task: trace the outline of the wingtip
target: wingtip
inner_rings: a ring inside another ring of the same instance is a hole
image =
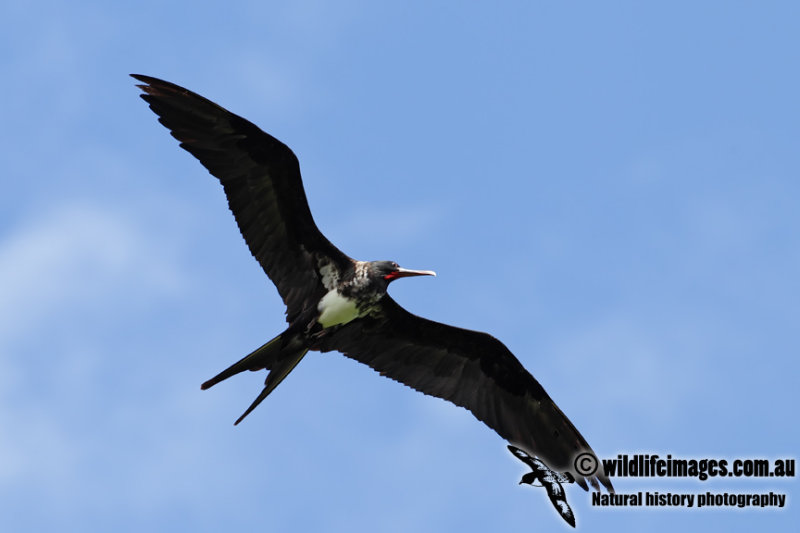
[[[140,82],[147,84],[153,83],[154,82],[159,80],[150,76],[140,74],[132,73],[129,76]],[[138,87],[142,87],[142,85],[137,85]]]
[[[610,480],[605,476],[601,476],[603,477],[599,477],[600,482],[607,490],[610,494],[614,494],[615,490]]]
[[[136,80],[142,82],[141,84],[136,84],[136,86],[144,92],[148,94],[172,93],[195,94],[180,86],[162,79],[145,75],[131,73],[130,76]]]

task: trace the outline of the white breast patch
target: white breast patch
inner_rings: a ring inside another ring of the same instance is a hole
[[[320,301],[318,305],[318,310],[321,313],[318,322],[325,328],[346,323],[351,321],[359,316],[358,309],[354,300],[344,297],[335,289],[329,291]]]

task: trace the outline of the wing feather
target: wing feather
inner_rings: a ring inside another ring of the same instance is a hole
[[[587,481],[574,469],[573,459],[578,453],[591,450],[587,442],[536,380],[501,342],[488,334],[454,327],[421,318],[407,312],[387,295],[380,301],[380,309],[371,315],[351,322],[324,338],[317,348],[323,351],[336,350],[373,368],[381,374],[426,394],[442,398],[467,409],[503,438],[545,461],[552,468],[561,472],[570,472],[584,489]],[[600,473],[588,480],[596,487],[598,480],[613,491],[609,480]]]
[[[159,117],[159,121],[180,142],[180,146],[197,158],[222,184],[231,210],[250,251],[276,286],[287,308],[287,321],[292,322],[324,289],[319,278],[320,261],[332,263],[341,271],[352,265],[352,260],[331,244],[317,228],[308,205],[296,156],[288,147],[247,120],[188,90],[168,82],[147,76],[131,75],[142,83],[142,97]]]

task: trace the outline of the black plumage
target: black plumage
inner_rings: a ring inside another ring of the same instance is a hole
[[[544,488],[552,504],[562,518],[574,528],[576,525],[574,513],[566,500],[566,495],[562,484],[575,482],[573,476],[568,472],[563,474],[553,471],[541,461],[529,455],[524,451],[510,444],[508,448],[513,455],[524,462],[530,467],[532,471],[523,475],[520,484],[528,484],[533,486],[537,482]]]
[[[390,282],[400,277],[433,273],[403,269],[391,261],[365,262],[353,260],[330,243],[318,229],[308,207],[297,158],[288,147],[247,120],[186,89],[150,76],[132,75],[141,82],[142,96],[172,135],[222,183],[230,209],[251,252],[277,288],[287,308],[288,329],[201,386],[205,389],[244,370],[270,370],[263,391],[237,423],[262,401],[300,361],[307,351],[337,351],[421,392],[444,399],[465,408],[508,441],[543,459],[552,469],[570,472],[585,490],[587,483],[575,470],[571,460],[578,453],[591,450],[586,441],[530,373],[502,343],[488,334],[462,329],[417,317],[403,309],[385,292]],[[588,480],[597,489],[599,481],[612,491],[609,480],[600,474]]]

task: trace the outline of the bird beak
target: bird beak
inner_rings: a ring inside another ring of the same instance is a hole
[[[415,270],[407,269],[400,267],[396,270],[383,278],[389,281],[403,277],[424,276],[436,276],[436,273],[434,271],[424,270]]]
[[[436,273],[434,271],[426,270],[417,270],[405,269],[400,266],[394,274],[394,278],[406,277],[419,276],[436,276]]]

